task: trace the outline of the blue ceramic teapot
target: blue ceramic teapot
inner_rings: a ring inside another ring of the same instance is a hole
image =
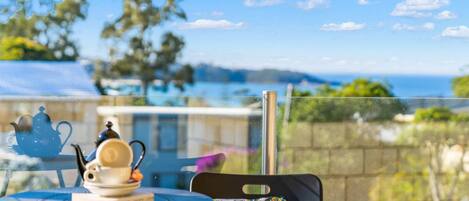
[[[52,122],[49,116],[45,112],[45,107],[41,106],[38,113],[33,117],[29,115],[24,115],[19,118],[18,123],[14,122],[9,123],[15,128],[15,131],[17,145],[11,147],[19,154],[24,154],[32,157],[53,158],[59,155],[64,146],[71,136],[72,132],[72,127],[70,123],[66,121],[61,121],[56,124],[55,130],[52,126]],[[69,132],[63,143],[61,141],[59,129],[60,125],[67,125],[69,128]]]

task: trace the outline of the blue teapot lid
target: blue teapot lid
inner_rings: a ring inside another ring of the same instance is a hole
[[[46,125],[50,125],[51,127],[51,119],[49,115],[44,112],[45,111],[45,107],[44,106],[40,106],[39,108],[39,112],[34,116],[32,121],[33,123],[33,127],[41,127]]]

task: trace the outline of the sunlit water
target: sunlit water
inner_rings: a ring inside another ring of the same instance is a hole
[[[151,102],[158,104],[164,104],[181,105],[181,101],[176,97],[199,97],[212,104],[219,105],[241,105],[241,97],[250,96],[260,96],[263,90],[274,90],[278,92],[281,102],[287,91],[287,83],[225,83],[203,82],[196,82],[195,84],[186,86],[185,90],[181,91],[171,86],[165,91],[157,87],[153,87],[149,92]],[[452,76],[431,76],[427,75],[423,76],[417,75],[370,75],[348,74],[323,74],[318,76],[321,79],[343,83],[350,82],[357,78],[366,78],[382,82],[390,86],[395,96],[400,97],[453,97],[451,85]],[[139,87],[122,87],[118,89],[107,89],[111,94],[130,95],[137,95],[141,93]],[[313,91],[320,85],[316,84],[302,84],[295,84],[295,89]]]

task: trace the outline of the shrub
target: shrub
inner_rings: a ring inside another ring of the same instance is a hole
[[[22,37],[5,37],[0,40],[0,60],[52,60],[53,57],[49,50],[44,46],[40,44],[35,41]]]

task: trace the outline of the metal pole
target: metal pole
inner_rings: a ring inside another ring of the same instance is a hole
[[[262,129],[262,174],[267,175],[272,175],[276,174],[276,131],[275,133],[276,128],[275,124],[276,120],[277,100],[277,93],[274,91],[263,91],[263,106]]]

